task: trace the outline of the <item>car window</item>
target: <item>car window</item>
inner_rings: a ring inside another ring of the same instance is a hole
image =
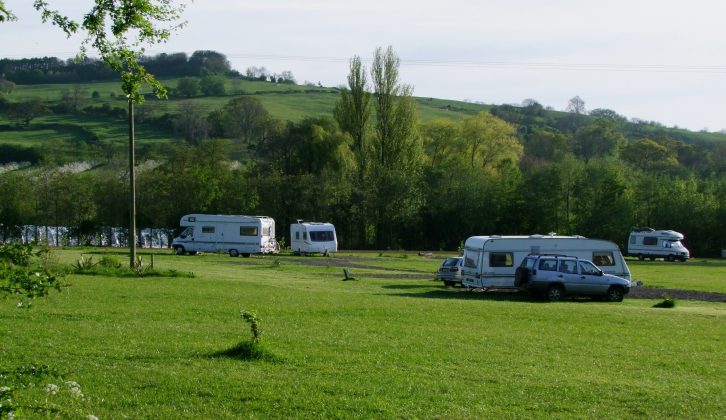
[[[442,265],[448,267],[457,265],[457,263],[461,260],[458,258],[447,258],[443,263]]]
[[[559,271],[561,272],[571,274],[577,274],[577,269],[576,262],[573,260],[562,260],[561,262],[560,260]]]
[[[522,261],[521,266],[530,269],[534,268],[535,263],[536,259],[534,258],[526,258]]]
[[[579,262],[581,274],[596,275],[600,273],[600,271],[595,265],[588,261],[581,261]]]
[[[539,264],[539,268],[540,270],[551,271],[557,271],[557,260],[551,259],[541,259]]]

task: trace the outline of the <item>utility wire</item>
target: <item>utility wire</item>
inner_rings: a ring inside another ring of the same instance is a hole
[[[534,70],[572,71],[638,72],[647,73],[693,73],[726,74],[726,65],[682,65],[660,64],[625,64],[591,63],[541,62],[489,61],[454,59],[447,60],[439,59],[407,59],[401,58],[401,66],[462,68],[485,69],[511,69]],[[276,61],[326,63],[349,63],[349,57],[292,55],[245,53],[224,54],[228,58],[255,60],[272,60]],[[78,52],[65,52],[45,53],[41,56],[52,56],[56,55],[69,56],[75,56]],[[159,51],[147,51],[147,56],[162,53]],[[5,55],[5,58],[23,57],[23,55]],[[362,57],[362,61],[372,62],[372,57]]]

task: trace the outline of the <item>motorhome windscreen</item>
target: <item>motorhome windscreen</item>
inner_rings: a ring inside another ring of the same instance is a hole
[[[334,241],[334,236],[333,231],[311,231],[310,234],[310,240],[316,242],[327,242]]]
[[[478,264],[478,262],[480,258],[480,252],[475,250],[468,250],[468,248],[465,252],[464,257],[464,263],[465,267],[470,268],[476,268]]]

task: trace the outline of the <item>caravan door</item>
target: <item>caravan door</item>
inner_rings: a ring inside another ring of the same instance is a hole
[[[514,253],[509,251],[505,252],[501,251],[489,251],[484,254],[484,266],[488,265],[483,275],[483,285],[489,287],[514,287]]]

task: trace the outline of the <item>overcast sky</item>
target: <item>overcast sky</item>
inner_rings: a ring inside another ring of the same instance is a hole
[[[726,2],[715,0],[612,0],[608,2],[585,0],[414,0],[367,0],[359,2],[324,0],[198,0],[188,4],[184,17],[189,24],[164,45],[148,49],[149,53],[213,50],[226,54],[234,68],[242,72],[249,66],[265,67],[272,72],[292,71],[299,83],[308,81],[334,87],[345,83],[349,58],[359,54],[368,64],[375,48],[391,46],[401,59],[401,80],[413,86],[416,96],[476,101],[491,104],[520,103],[529,97],[561,111],[575,94],[584,99],[587,109],[609,108],[625,116],[696,130],[718,131],[726,128],[726,114],[722,105],[726,87]],[[0,57],[14,58],[44,56],[70,57],[77,52],[79,40],[67,40],[58,29],[41,23],[29,0],[6,0],[6,5],[19,17],[17,22],[0,24]],[[93,2],[87,0],[49,0],[51,5],[79,19]]]

